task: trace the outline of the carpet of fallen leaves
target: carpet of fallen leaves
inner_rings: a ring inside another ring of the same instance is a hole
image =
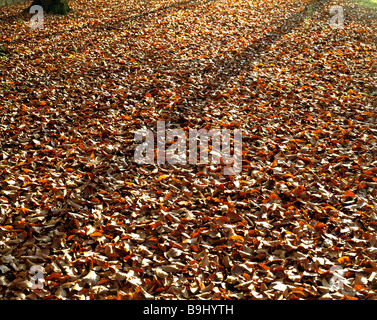
[[[351,1],[247,0],[148,1],[137,0],[69,1],[73,11],[67,16],[44,16],[44,30],[30,30],[28,13],[22,13],[25,3],[0,8],[0,113],[0,299],[377,299],[377,131],[376,90],[376,42],[377,10]],[[168,128],[196,129],[225,128],[243,130],[243,165],[241,174],[224,177],[221,165],[137,165],[134,159],[135,131],[144,127],[155,130],[157,120],[165,120]],[[331,5],[343,5],[345,18],[343,30],[329,27]],[[34,264],[44,267],[44,288],[33,290],[30,269]],[[334,267],[343,269],[343,287],[330,287]]]

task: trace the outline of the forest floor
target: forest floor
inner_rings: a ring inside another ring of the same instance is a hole
[[[28,2],[0,8],[0,156],[0,299],[377,299],[377,147],[376,46],[377,12],[375,1],[227,0],[149,1],[135,0],[69,1],[72,11],[68,16],[45,15],[42,29],[30,29],[30,14],[21,12]],[[186,134],[191,129],[217,129],[242,130],[242,171],[224,175],[225,164],[139,164],[135,162],[136,131],[143,128],[156,132],[157,121],[165,121],[167,129],[179,129]]]

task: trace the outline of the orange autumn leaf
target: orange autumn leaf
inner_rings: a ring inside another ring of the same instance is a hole
[[[346,191],[342,197],[355,197],[355,193],[350,190]]]
[[[20,211],[24,214],[28,213],[29,211],[30,210],[24,207],[22,207],[21,209],[20,207]]]
[[[297,186],[296,188],[292,190],[292,192],[293,194],[298,195],[304,192],[305,191],[305,187],[301,186]]]
[[[77,235],[74,234],[69,236],[68,235],[67,241],[69,241]]]
[[[348,263],[350,260],[351,259],[347,256],[343,256],[339,258],[338,257],[338,262],[341,264]]]
[[[279,200],[279,196],[273,192],[271,192],[270,195],[269,200],[271,201],[275,201]]]
[[[149,226],[152,226],[150,227],[154,229],[163,224],[163,222],[162,221],[158,221],[154,223],[153,223]]]
[[[366,289],[365,288],[365,287],[359,284],[355,284],[354,287],[354,289],[358,291]]]
[[[109,280],[105,278],[100,278],[99,283],[98,281],[97,285],[101,285],[109,282]]]
[[[157,179],[157,181],[160,181],[167,178],[169,176],[165,175],[160,175]]]
[[[59,279],[63,276],[61,274],[56,272],[52,272],[51,274],[45,277],[45,280]]]
[[[190,234],[190,238],[194,238],[198,236],[200,233],[200,229],[199,231],[193,232]]]
[[[91,234],[89,235],[92,237],[100,237],[104,235],[101,233],[102,232],[96,231]]]
[[[304,287],[298,286],[300,287],[296,287],[293,289],[293,293],[300,298],[305,298],[307,295],[307,293]]]
[[[192,244],[190,245],[191,249],[195,252],[198,252],[199,250],[199,249],[196,245]]]
[[[75,218],[73,218],[73,222],[74,222],[77,229],[81,228],[80,227],[80,222]]]
[[[244,238],[242,236],[236,235],[232,235],[234,236],[229,237],[229,239],[236,241],[244,242]]]
[[[249,229],[248,234],[250,237],[255,237],[261,234],[260,233],[258,230],[250,230]]]

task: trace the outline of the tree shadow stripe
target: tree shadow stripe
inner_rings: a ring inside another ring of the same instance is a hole
[[[308,12],[312,10],[312,14],[327,2],[327,0],[311,0],[303,9],[284,20],[281,25],[275,28],[272,32],[268,33],[250,45],[241,53],[233,53],[231,58],[224,58],[222,57],[216,58],[208,65],[202,69],[200,76],[205,79],[207,74],[215,73],[215,76],[205,83],[200,85],[200,89],[196,90],[186,98],[186,101],[193,101],[197,102],[201,100],[206,100],[209,95],[213,94],[222,87],[228,84],[231,78],[237,76],[242,68],[250,64],[251,61],[255,61],[275,43],[279,41],[284,35],[288,34],[304,22]],[[188,66],[186,71],[192,73],[192,67]],[[181,106],[183,113],[186,113],[185,106]],[[217,84],[216,88],[212,87],[215,82]],[[197,111],[204,115],[204,113],[199,110]]]

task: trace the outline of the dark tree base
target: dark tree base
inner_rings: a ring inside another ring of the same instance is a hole
[[[23,11],[25,11],[29,12],[31,7],[34,5],[39,5],[43,7],[44,12],[49,13],[67,15],[71,10],[68,4],[67,0],[34,0],[32,4],[27,8]]]

